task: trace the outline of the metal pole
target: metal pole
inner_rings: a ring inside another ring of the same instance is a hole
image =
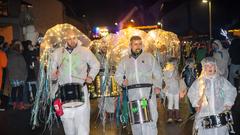
[[[212,11],[211,6],[212,8],[211,4],[211,0],[208,1],[209,9],[209,39],[211,44],[212,36]]]

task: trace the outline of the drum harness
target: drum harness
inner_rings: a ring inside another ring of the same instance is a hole
[[[120,121],[122,124],[124,129],[125,128],[126,128],[128,124],[128,117],[129,119],[128,112],[129,114],[128,105],[129,100],[128,93],[128,89],[142,88],[147,87],[151,87],[149,98],[148,100],[151,99],[152,95],[152,88],[153,84],[147,83],[144,83],[140,84],[135,84],[127,86],[121,86],[123,91],[122,108],[122,114],[120,116]],[[124,63],[124,71],[123,80],[126,80],[126,68]],[[153,67],[154,69],[155,61],[153,65],[152,71],[153,73]],[[141,128],[141,133],[142,131],[142,126]],[[130,55],[129,58],[131,57]]]
[[[141,88],[151,87],[149,96],[148,100],[151,99],[152,95],[152,88],[153,84],[147,83],[143,83],[141,84],[135,84],[123,87],[122,86],[123,90],[123,98],[126,98],[124,99],[123,100],[123,109],[127,106],[129,105],[125,104],[129,102],[128,91],[128,90],[132,89]],[[128,108],[126,113],[126,110],[123,110],[121,115],[120,116],[120,120],[124,127],[126,126],[128,122],[126,121],[128,121],[128,117],[126,119],[126,115],[127,117],[128,115]],[[125,79],[126,79],[125,75],[124,78]]]
[[[65,52],[65,49],[67,48],[63,47],[61,53],[62,57],[58,57],[60,58],[58,59],[60,62],[58,66],[57,65],[57,70],[58,70],[62,67],[64,60],[65,62],[66,57],[64,56]],[[58,98],[60,97],[60,87],[61,85],[59,83],[59,79],[57,79],[55,83],[57,83],[58,87],[57,91],[55,93],[55,99],[53,101]],[[84,78],[76,77],[78,76],[70,75],[74,78],[80,79],[85,81],[86,80]],[[82,84],[82,88],[83,87],[87,84],[85,82]]]

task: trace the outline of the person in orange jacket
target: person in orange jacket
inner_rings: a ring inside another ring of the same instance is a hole
[[[0,49],[0,59],[1,57],[0,62],[0,92],[2,89],[2,83],[3,69],[4,68],[7,66],[7,57],[5,52],[1,50],[2,47]],[[1,45],[1,47],[3,43],[4,45],[4,39],[1,35],[0,40],[1,44],[0,42]]]
[[[2,79],[3,75],[3,67],[4,69],[7,65],[7,57],[4,51],[0,50],[0,100],[2,96],[1,97],[2,94],[1,93],[3,92],[2,87],[2,81],[3,77]]]
[[[0,62],[0,90],[2,87],[2,75],[3,71],[2,73],[3,69],[4,68],[7,66],[7,57],[5,53],[5,51],[4,53],[1,49],[0,51],[0,59],[1,57]]]

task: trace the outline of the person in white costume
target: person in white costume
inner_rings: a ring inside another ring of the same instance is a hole
[[[87,48],[82,46],[81,41],[77,39],[73,32],[70,30],[68,34],[67,41],[65,47],[61,47],[55,50],[52,55],[52,78],[58,81],[59,85],[63,85],[69,83],[78,83],[83,85],[84,96],[84,100],[85,100],[84,104],[78,107],[72,108],[63,108],[64,113],[61,117],[64,129],[66,135],[89,135],[90,129],[90,105],[89,96],[88,92],[87,87],[84,83],[91,83],[99,71],[100,65],[98,61],[92,52]],[[90,70],[88,74],[87,70],[89,64]]]
[[[148,83],[153,84],[153,90],[152,97],[150,100],[150,112],[152,116],[153,121],[141,124],[135,124],[131,125],[133,135],[157,135],[157,125],[158,115],[156,98],[156,94],[160,94],[160,89],[162,86],[162,72],[160,67],[157,63],[154,57],[149,53],[144,52],[143,50],[143,46],[141,37],[137,36],[132,36],[130,40],[130,51],[128,56],[123,57],[118,66],[115,74],[115,78],[117,82],[120,86],[126,86],[136,84]],[[134,89],[128,90],[128,95],[129,101],[138,100],[142,99],[143,98],[147,98],[148,100],[150,93],[150,88],[138,88]]]
[[[107,45],[103,43],[99,47],[99,52],[96,53],[96,56],[98,60],[100,63],[100,70],[99,75],[100,77],[105,76],[104,74],[105,70],[110,70],[108,76],[109,74],[109,78],[113,73],[113,72],[111,68],[112,67],[110,67],[105,64],[109,64],[107,62]],[[115,97],[101,97],[98,101],[98,105],[99,109],[103,109],[103,112],[106,112],[110,114],[110,119],[114,117],[113,116],[115,111],[115,106],[114,101],[115,103]],[[107,85],[105,89],[106,90],[102,90],[100,91],[105,92],[107,89],[108,91],[109,92],[113,92],[110,89],[112,88],[109,86],[111,82],[109,81],[108,81]],[[102,93],[103,95],[101,96],[104,96],[104,93]],[[111,78],[108,79],[110,80]],[[101,89],[101,87],[99,88]],[[109,69],[106,69],[107,68]]]
[[[227,49],[223,48],[223,47],[220,41],[218,40],[214,40],[214,42],[212,43],[214,51],[213,54],[213,58],[217,59],[216,60],[216,63],[219,70],[219,74],[226,78],[227,80],[228,76],[228,66],[230,63],[230,57]]]
[[[180,102],[179,104],[180,99],[178,98],[183,98],[184,94],[185,95],[187,87],[186,86],[185,82],[180,77],[177,69],[177,59],[175,58],[170,58],[165,67],[163,71],[165,86],[165,87],[163,90],[166,94],[168,101],[168,118],[167,122],[173,122],[173,120],[177,121],[178,122],[182,122],[182,120],[180,116],[179,106]]]
[[[205,116],[217,115],[231,109],[234,103],[237,94],[236,92],[236,88],[232,86],[232,84],[227,80],[223,77],[219,75],[217,64],[215,59],[211,57],[205,57],[201,62],[203,69],[199,78],[196,80],[194,82],[190,88],[188,92],[188,96],[193,107],[195,107],[196,112],[194,128],[195,134],[200,135],[229,135],[229,130],[228,132],[230,126],[226,124],[216,128],[215,127],[211,128],[205,128],[203,125],[208,123],[204,123],[203,118],[207,117]]]

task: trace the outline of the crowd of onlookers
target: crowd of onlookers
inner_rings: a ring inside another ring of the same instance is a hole
[[[39,64],[39,45],[33,45],[31,41],[23,41],[15,40],[10,44],[6,43],[3,36],[0,36],[0,110],[3,111],[8,108],[11,107],[14,109],[22,110],[27,109],[32,106],[36,92],[37,88],[36,84]]]
[[[216,61],[217,69],[218,74],[229,80],[230,83],[234,86],[235,86],[238,92],[238,95],[233,106],[231,110],[233,115],[234,126],[233,126],[236,133],[236,134],[240,134],[239,125],[240,127],[239,114],[240,114],[239,107],[240,103],[239,99],[240,87],[240,61],[239,57],[240,47],[240,37],[235,36],[232,40],[231,42],[225,41],[215,40],[210,44],[206,42],[190,42],[192,43],[189,50],[185,43],[182,50],[184,67],[182,71],[182,76],[188,88],[190,88],[192,83],[196,80],[199,75],[201,75],[202,66],[201,63],[202,59],[209,56],[214,58]],[[189,101],[189,110],[190,114],[195,114],[195,110],[191,105]],[[186,49],[185,51],[183,50]]]
[[[201,70],[201,60],[206,57],[209,56],[214,57],[216,60],[220,75],[221,75],[228,79],[233,85],[237,85],[236,79],[238,78],[240,69],[240,59],[238,58],[238,54],[240,51],[240,37],[235,36],[232,41],[230,45],[229,42],[217,40],[213,40],[210,46],[208,42],[203,41],[199,42],[192,42],[190,51],[186,52],[187,51],[182,51],[184,56],[184,62],[186,65],[185,61],[190,58],[194,60],[194,62],[196,65],[197,74],[200,74]]]

